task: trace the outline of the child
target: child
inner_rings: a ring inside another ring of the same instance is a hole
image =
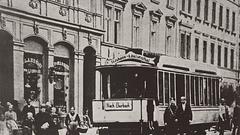
[[[23,121],[23,134],[26,135],[32,135],[33,126],[34,122],[33,114],[30,112],[29,113],[28,111],[27,116]]]

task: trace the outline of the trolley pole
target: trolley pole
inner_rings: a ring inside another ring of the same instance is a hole
[[[142,99],[140,99],[140,110],[141,108],[140,113],[140,135],[143,135],[143,124],[142,111]]]

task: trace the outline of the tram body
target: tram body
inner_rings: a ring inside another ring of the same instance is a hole
[[[204,130],[217,123],[218,119],[219,86],[219,77],[209,75],[209,76],[192,73],[171,71],[161,69],[152,62],[152,59],[131,52],[120,58],[114,60],[109,64],[103,66],[99,66],[95,69],[101,73],[101,90],[100,92],[101,100],[93,100],[93,123],[100,126],[106,126],[110,129],[121,130],[126,129],[128,133],[132,130],[140,131],[141,130],[148,130],[150,121],[154,121],[154,128],[158,133],[161,132],[164,127],[163,115],[165,110],[168,105],[170,97],[174,97],[179,105],[181,96],[186,96],[189,103],[191,103],[193,115],[193,120],[191,124],[197,130]]]

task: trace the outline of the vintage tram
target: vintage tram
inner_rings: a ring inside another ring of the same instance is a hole
[[[99,92],[101,99],[99,100],[93,100],[93,123],[97,126],[107,128],[99,128],[100,134],[147,134],[153,130],[152,134],[161,134],[164,130],[163,114],[166,107],[168,106],[169,98],[174,97],[179,105],[181,96],[186,96],[189,103],[191,104],[193,113],[193,120],[191,124],[192,131],[201,132],[217,123],[218,117],[218,107],[220,94],[219,87],[219,83],[220,77],[212,70],[208,66],[208,71],[201,70],[201,67],[195,65],[194,70],[182,67],[180,63],[176,66],[168,64],[160,64],[163,63],[171,63],[172,61],[161,56],[157,62],[155,58],[150,58],[130,51],[126,54],[120,57],[107,61],[105,65],[96,67],[97,72],[100,72],[101,76],[101,88]]]

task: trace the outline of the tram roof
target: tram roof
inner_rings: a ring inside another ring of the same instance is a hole
[[[123,64],[121,65],[105,65],[97,66],[96,69],[99,70],[109,69],[116,68],[116,69],[123,68],[139,68],[137,69],[141,68],[146,69],[150,69],[157,70],[158,69],[157,66],[154,66],[142,64]]]

